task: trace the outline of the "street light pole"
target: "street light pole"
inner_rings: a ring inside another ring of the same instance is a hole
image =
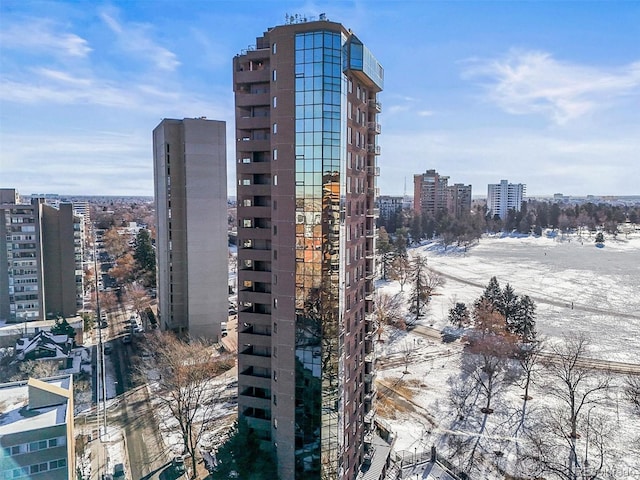
[[[99,363],[100,379],[102,392],[103,414],[103,424],[104,432],[106,435],[107,427],[106,396],[106,379],[105,368],[104,349],[101,324],[102,322],[99,298],[98,275],[98,271],[97,252],[96,248],[97,238],[95,233],[95,229],[93,229],[93,243],[94,265],[94,281],[96,296],[96,312],[98,323],[98,341],[97,362]],[[98,411],[99,409],[99,397],[98,400]]]

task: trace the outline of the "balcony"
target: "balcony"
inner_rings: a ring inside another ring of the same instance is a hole
[[[243,394],[238,396],[238,403],[244,407],[250,407],[258,409],[265,409],[270,407],[270,397],[266,398],[249,395]]]
[[[366,216],[371,217],[379,217],[379,209],[377,208],[367,208],[366,211]]]
[[[376,377],[376,373],[377,372],[373,371],[370,373],[365,373],[364,378],[365,383],[371,384],[375,379]]]
[[[270,81],[270,71],[268,68],[264,68],[259,70],[238,71],[234,72],[234,81],[236,84],[249,83],[265,83]]]
[[[247,117],[242,117],[237,119],[236,124],[236,128],[245,130],[262,129],[268,129],[270,124],[270,118],[267,116],[255,116],[251,117],[249,116]]]
[[[370,175],[379,176],[380,174],[380,167],[376,166],[367,166],[366,169],[367,174]]]
[[[367,124],[369,132],[380,134],[381,132],[381,126],[379,123],[375,122],[368,122],[368,124]]]
[[[270,347],[271,343],[271,338],[269,335],[265,334],[250,333],[242,332],[240,335],[240,341],[244,344],[250,344],[263,347]]]
[[[252,93],[236,93],[235,100],[236,98],[236,105],[239,107],[251,106],[268,105],[270,104],[270,94],[268,93],[250,94]]]
[[[373,144],[367,144],[367,152],[371,154],[380,155],[381,151],[380,150],[380,146]]]
[[[381,113],[382,111],[382,104],[374,99],[370,99],[369,101],[368,99],[368,104],[369,108],[374,109],[377,113]]]
[[[374,349],[374,345],[373,338],[370,338],[365,340],[364,344],[365,354],[368,354],[373,353]]]
[[[239,353],[238,358],[239,364],[246,366],[250,366],[262,368],[271,368],[271,357],[241,353]],[[255,382],[251,382],[252,386],[257,384]]]

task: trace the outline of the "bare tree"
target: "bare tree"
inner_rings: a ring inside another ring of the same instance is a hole
[[[212,384],[212,379],[232,367],[234,362],[231,357],[218,355],[212,348],[200,341],[184,342],[169,332],[155,334],[149,338],[146,348],[152,355],[154,368],[157,372],[157,390],[155,394],[162,407],[166,409],[177,422],[181,432],[184,450],[191,458],[192,470],[195,476],[199,441],[215,419],[213,413],[219,394]],[[148,366],[142,366],[143,373]]]
[[[105,232],[103,239],[104,247],[108,254],[115,258],[117,258],[123,255],[130,250],[129,241],[130,240],[129,235],[120,234],[117,229],[118,228],[113,227]]]
[[[388,269],[388,274],[391,279],[398,281],[402,293],[404,290],[404,286],[410,278],[411,268],[411,263],[406,255],[395,256]]]
[[[574,480],[578,478],[579,462],[579,456],[577,450],[577,440],[581,435],[578,431],[580,425],[589,429],[589,422],[581,422],[583,414],[588,411],[585,416],[589,418],[591,409],[604,401],[608,393],[610,380],[608,375],[596,372],[585,362],[589,349],[589,343],[587,337],[582,334],[565,335],[562,342],[551,347],[552,354],[545,363],[550,381],[545,387],[549,394],[559,400],[561,405],[547,430],[563,437],[566,441],[565,455],[568,455],[568,464],[565,456],[564,461],[558,461],[559,466],[550,466],[554,463],[548,458],[542,460],[545,468],[552,469],[559,477]],[[553,454],[558,455],[558,449]]]
[[[541,352],[544,344],[540,341],[529,343],[523,343],[517,346],[516,356],[522,375],[519,381],[519,385],[524,391],[522,396],[523,400],[521,411],[519,424],[515,431],[516,435],[524,427],[527,411],[527,402],[532,398],[529,394],[531,385],[543,367]]]
[[[411,282],[411,292],[409,296],[409,311],[415,315],[415,322],[419,319],[420,315],[423,314],[436,288],[443,285],[444,281],[441,275],[427,267],[427,258],[421,255],[417,255],[412,259],[409,274],[409,279]]]
[[[393,295],[377,292],[374,303],[375,307],[374,310],[375,328],[379,343],[387,326],[393,325],[400,329],[404,330],[406,326],[404,321],[402,297],[399,294]]]
[[[592,405],[585,416],[579,418],[578,424],[583,434],[579,440],[571,437],[571,429],[566,417],[566,413],[563,408],[550,408],[545,410],[545,415],[537,425],[527,432],[527,450],[520,457],[519,462],[522,472],[527,474],[527,478],[555,478],[563,480],[592,480],[615,477],[605,475],[604,468],[607,461],[613,458],[612,449],[612,438],[614,430],[610,421],[606,417],[598,415],[594,410],[596,406]],[[567,461],[566,451],[571,452],[569,465]]]
[[[116,296],[114,292],[110,291],[103,291],[99,293],[99,299],[101,310],[107,312],[111,312],[116,309],[118,305],[118,301]]]
[[[401,347],[401,353],[403,361],[405,368],[402,374],[408,374],[410,373],[408,369],[413,355],[415,350],[415,343],[412,343],[405,339]]]
[[[636,412],[640,415],[640,377],[636,376],[628,376],[625,380],[625,384],[623,388],[624,393],[626,398],[633,406]]]
[[[126,293],[126,298],[127,300],[134,310],[142,318],[146,318],[146,309],[151,305],[151,299],[147,293],[146,289],[138,283],[134,283],[127,288]]]
[[[20,361],[7,368],[7,377],[12,381],[22,381],[32,377],[37,379],[50,377],[59,373],[59,364],[57,361],[37,360],[27,360],[25,361]]]

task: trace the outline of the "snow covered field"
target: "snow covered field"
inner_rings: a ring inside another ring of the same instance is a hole
[[[585,333],[591,341],[590,358],[640,364],[640,234],[617,240],[607,238],[604,248],[596,248],[592,238],[564,237],[485,238],[467,251],[432,243],[410,250],[410,255],[423,254],[427,256],[429,266],[442,274],[446,282],[432,299],[429,312],[419,323],[439,329],[447,325],[448,311],[457,300],[471,305],[479,297],[491,277],[495,275],[503,288],[508,282],[518,295],[529,295],[536,303],[536,318],[539,335],[551,342],[561,341],[563,333]],[[447,344],[409,332],[391,330],[383,343],[376,344],[376,353],[383,359],[378,376],[378,413],[397,435],[395,450],[406,459],[435,445],[447,456],[456,440],[482,437],[480,452],[485,466],[476,466],[471,478],[500,479],[505,476],[497,472],[497,466],[515,472],[515,451],[519,448],[513,420],[522,404],[522,391],[517,385],[507,385],[495,398],[495,413],[486,417],[486,425],[482,426],[483,415],[477,412],[461,422],[451,400],[451,390],[466,381],[460,371],[464,358],[460,343]],[[622,376],[613,376],[610,396],[593,410],[592,416],[604,419],[615,433],[612,437],[606,471],[597,478],[640,479],[640,463],[638,452],[640,437],[640,419],[623,398],[621,388]],[[528,407],[532,425],[558,406],[549,396],[544,382],[540,381],[533,389]],[[397,293],[400,289],[397,282],[381,282],[377,285],[382,293]],[[412,347],[411,361],[405,374],[405,366],[399,359],[408,345]],[[401,393],[408,402],[397,403],[393,391]],[[585,452],[585,438],[578,439],[580,451]]]
[[[564,237],[483,238],[478,245],[465,252],[449,247],[446,252],[439,244],[428,244],[411,252],[426,254],[429,266],[444,274],[447,283],[440,291],[441,295],[434,297],[427,320],[438,328],[445,326],[449,309],[456,300],[471,303],[478,298],[491,277],[496,276],[502,288],[509,282],[518,295],[529,295],[536,303],[538,333],[546,337],[557,338],[569,331],[584,332],[597,343],[596,358],[626,362],[640,363],[639,335],[640,331],[640,234],[628,239],[606,240],[604,248],[596,248],[592,239],[585,238],[582,242],[577,236]]]

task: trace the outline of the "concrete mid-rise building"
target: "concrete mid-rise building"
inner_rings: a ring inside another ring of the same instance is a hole
[[[0,203],[0,251],[7,260],[0,265],[0,320],[15,322],[38,320],[60,316],[67,318],[75,316],[82,303],[82,284],[83,280],[81,243],[82,239],[81,218],[74,215],[71,203],[60,203],[57,209],[44,203],[43,199],[33,197],[30,204]]]
[[[73,386],[73,375],[64,375],[40,380],[31,378],[27,381],[0,384],[0,462],[0,479],[56,480],[76,479]]]
[[[520,211],[522,203],[525,197],[526,185],[522,184],[512,184],[505,180],[501,180],[499,184],[488,184],[487,206],[488,212],[492,217],[497,215],[500,219],[505,219],[509,210]]]
[[[219,339],[221,335],[221,324],[228,318],[228,268],[226,138],[226,123],[202,118],[165,119],[153,130],[154,175],[156,218],[157,293],[159,322],[161,328],[194,338]]]
[[[377,452],[369,474],[384,474],[388,449],[373,447],[375,382],[373,354],[373,312],[376,203],[376,186],[380,103],[378,97],[383,87],[383,67],[357,36],[341,24],[322,19],[275,26],[256,39],[256,45],[233,58],[236,123],[238,250],[238,407],[240,419],[247,422],[253,436],[261,441],[262,447],[275,453],[279,476],[284,479],[355,479],[361,467]]]

